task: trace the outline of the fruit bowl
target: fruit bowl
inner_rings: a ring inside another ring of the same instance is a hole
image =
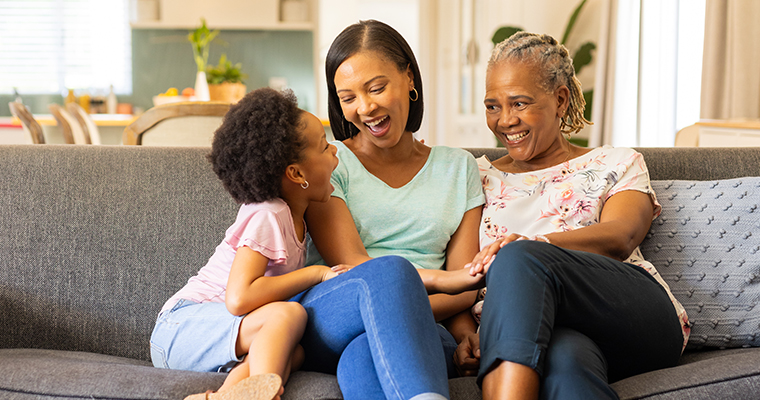
[[[195,101],[198,99],[194,96],[162,96],[153,96],[153,103],[155,107],[160,105],[178,102],[191,101]]]

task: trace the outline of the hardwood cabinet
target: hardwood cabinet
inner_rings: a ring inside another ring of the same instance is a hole
[[[212,2],[205,0],[154,0],[158,8],[158,20],[140,20],[132,22],[132,28],[139,29],[193,29],[200,25],[200,18],[205,18],[209,29],[238,30],[315,30],[316,0],[216,0]],[[301,16],[306,15],[305,21]],[[305,8],[299,11],[299,7]]]

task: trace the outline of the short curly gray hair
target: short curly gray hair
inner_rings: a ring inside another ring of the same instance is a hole
[[[495,46],[488,63],[489,70],[499,63],[506,60],[519,62],[528,64],[534,67],[538,74],[537,81],[538,85],[549,93],[564,85],[570,90],[569,106],[561,121],[560,129],[562,133],[569,134],[579,132],[585,125],[593,123],[585,119],[584,112],[586,104],[581,87],[580,81],[576,78],[572,60],[565,46],[558,43],[551,35],[522,32],[518,32]]]

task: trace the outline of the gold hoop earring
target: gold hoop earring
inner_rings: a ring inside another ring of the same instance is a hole
[[[307,189],[309,186],[309,182],[305,180],[300,186],[303,188],[301,189]]]
[[[413,88],[409,95],[410,100],[413,102],[417,101],[419,99],[419,95],[416,89],[417,88]],[[411,93],[414,92],[415,96],[416,97],[412,98]]]

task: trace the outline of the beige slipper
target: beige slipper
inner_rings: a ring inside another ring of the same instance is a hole
[[[270,374],[262,374],[249,377],[239,382],[227,391],[215,393],[210,392],[194,394],[185,398],[185,400],[272,400],[278,393],[282,384],[281,378],[276,374],[268,373]]]
[[[279,375],[271,373],[266,374],[262,374],[249,377],[237,383],[230,389],[224,392],[212,394],[209,399],[216,400],[272,400],[277,394],[282,385],[282,381]]]

